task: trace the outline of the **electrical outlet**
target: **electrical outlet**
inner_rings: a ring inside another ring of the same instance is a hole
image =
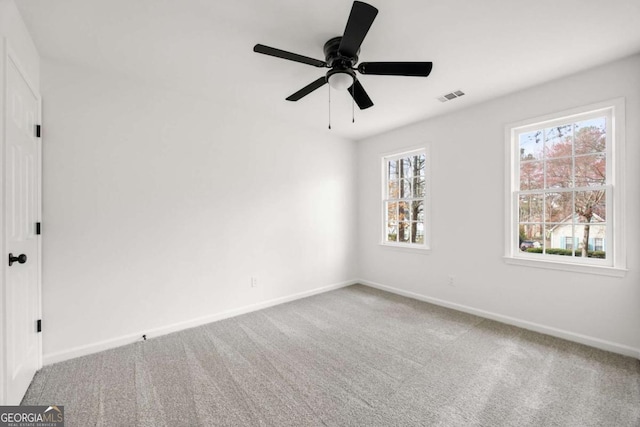
[[[449,275],[448,278],[448,285],[451,286],[455,286],[454,276],[453,275]]]
[[[258,281],[257,277],[253,276],[251,278],[251,287],[253,288],[258,286]]]

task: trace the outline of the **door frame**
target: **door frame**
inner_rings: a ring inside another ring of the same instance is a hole
[[[7,405],[6,399],[9,394],[7,378],[8,374],[7,357],[7,350],[10,344],[6,341],[8,324],[6,305],[6,290],[8,266],[6,262],[9,250],[7,246],[5,201],[6,193],[6,169],[5,165],[6,157],[6,146],[7,132],[6,127],[8,110],[7,103],[8,66],[10,61],[15,66],[38,101],[38,110],[36,114],[36,122],[41,124],[42,119],[42,102],[40,94],[22,65],[17,54],[11,47],[6,37],[0,37],[0,96],[0,163],[2,167],[0,175],[0,195],[1,199],[0,220],[0,245],[2,257],[0,261],[0,382],[0,405]],[[36,139],[36,169],[37,197],[36,216],[38,222],[42,223],[42,137]],[[42,241],[41,236],[37,236],[37,308],[38,318],[42,319]],[[42,333],[39,333],[37,338],[38,352],[38,369],[42,368],[43,361],[42,346]]]

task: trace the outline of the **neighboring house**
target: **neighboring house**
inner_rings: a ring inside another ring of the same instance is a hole
[[[548,233],[551,248],[570,249],[582,249],[582,242],[584,234],[584,224],[579,224],[579,219],[577,214],[566,218],[559,224],[550,229]],[[603,251],[605,247],[605,236],[606,228],[604,225],[604,219],[599,216],[594,214],[590,224],[588,247],[588,251]]]

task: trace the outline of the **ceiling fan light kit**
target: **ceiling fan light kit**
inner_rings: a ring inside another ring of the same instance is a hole
[[[343,90],[348,88],[352,86],[355,81],[355,74],[351,71],[345,71],[340,70],[327,73],[327,81],[331,87],[337,90]]]
[[[343,35],[339,37],[335,37],[327,41],[324,46],[325,61],[320,60],[282,50],[259,44],[254,45],[254,52],[289,60],[321,68],[329,68],[328,73],[286,98],[289,101],[297,101],[326,84],[337,90],[347,90],[360,109],[365,109],[374,105],[356,75],[356,71],[363,75],[415,76],[426,77],[432,72],[432,62],[362,62],[356,67],[361,45],[373,22],[378,13],[376,8],[364,2],[354,1]]]

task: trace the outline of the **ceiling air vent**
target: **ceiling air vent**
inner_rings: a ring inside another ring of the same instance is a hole
[[[437,98],[438,100],[442,102],[446,102],[455,99],[464,95],[466,94],[460,90],[457,90],[450,93],[448,93],[442,96]]]

